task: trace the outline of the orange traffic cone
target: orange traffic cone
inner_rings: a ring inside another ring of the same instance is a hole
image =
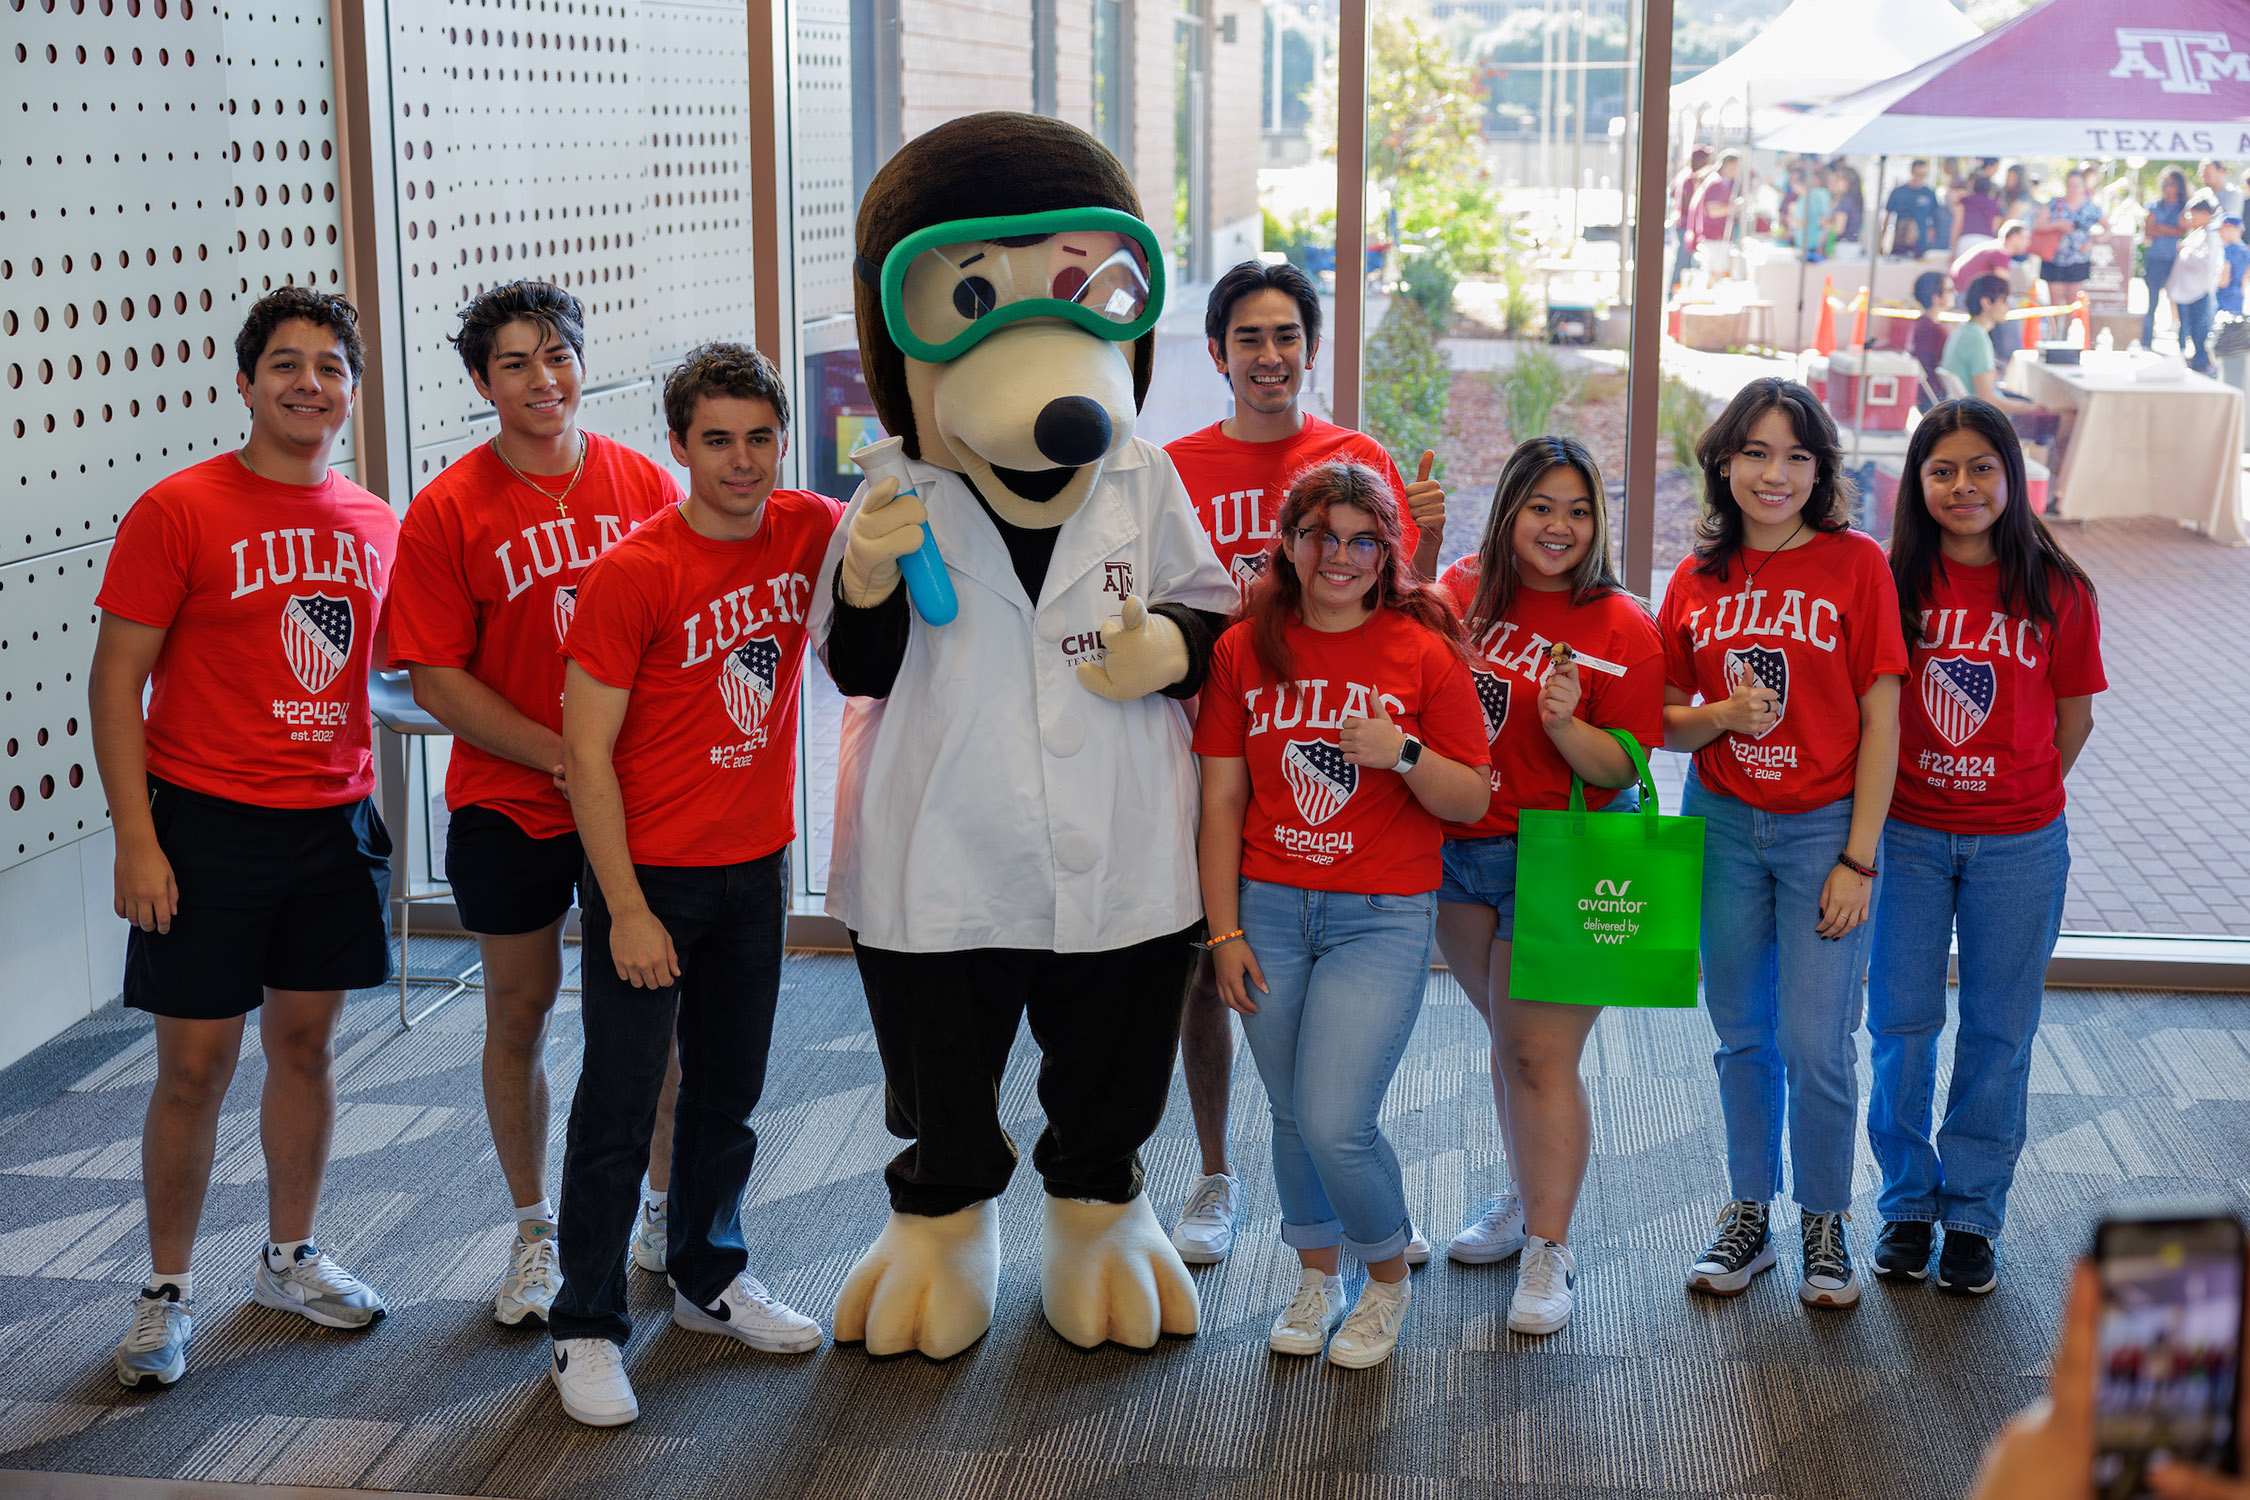
[[[1836,346],[1833,305],[1831,299],[1833,287],[1832,278],[1825,278],[1813,339],[1813,351],[1825,357],[1834,354]]]
[[[1854,299],[1855,314],[1851,345],[1854,350],[1865,349],[1867,328],[1870,311],[1870,296],[1868,288],[1863,287]]]

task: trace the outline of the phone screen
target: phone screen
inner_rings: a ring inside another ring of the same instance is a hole
[[[2102,1500],[2129,1500],[2148,1493],[2144,1476],[2150,1459],[2160,1455],[2217,1470],[2231,1469],[2238,1438],[2235,1428],[2243,1317],[2244,1264],[2241,1227],[2230,1217],[2104,1223],[2097,1258],[2104,1303],[2097,1344],[2096,1485]]]

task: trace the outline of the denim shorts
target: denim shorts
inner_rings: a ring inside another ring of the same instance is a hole
[[[1496,941],[1512,941],[1518,843],[1515,835],[1501,835],[1482,838],[1446,838],[1442,851],[1442,880],[1436,896],[1440,902],[1487,905],[1497,914]],[[1600,812],[1639,812],[1639,787],[1623,788]]]

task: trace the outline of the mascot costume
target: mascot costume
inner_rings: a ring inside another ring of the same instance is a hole
[[[1032,1154],[1045,1186],[1041,1294],[1047,1321],[1072,1344],[1145,1346],[1197,1328],[1195,1287],[1142,1193],[1139,1150],[1163,1114],[1201,911],[1195,852],[1199,788],[1182,703],[1200,688],[1216,631],[1239,595],[1199,528],[1167,455],[1132,434],[1150,376],[1162,289],[1160,250],[1121,163],[1080,128],[1032,114],[987,113],[951,121],[905,144],[869,185],[856,226],[856,309],[863,365],[892,461],[872,459],[817,580],[811,631],[836,682],[855,702],[845,723],[828,909],[850,929],[887,1083],[888,1127],[910,1145],[887,1167],[890,1220],[847,1277],[835,1310],[835,1337],[880,1354],[956,1355],[990,1328],[998,1291],[998,1197],[1017,1159],[998,1117],[998,1087],[1019,1023],[1027,1017],[1042,1054],[1038,1086],[1048,1123]]]

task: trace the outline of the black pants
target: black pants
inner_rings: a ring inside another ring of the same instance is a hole
[[[680,961],[681,978],[665,990],[637,989],[618,976],[610,955],[611,915],[589,864],[581,881],[584,1061],[569,1115],[560,1212],[559,1254],[564,1280],[548,1321],[554,1338],[601,1337],[623,1345],[629,1335],[625,1260],[676,1017],[683,1074],[675,1116],[668,1212],[667,1269],[680,1292],[706,1306],[748,1265],[739,1212],[758,1142],[748,1123],[762,1092],[778,991],[786,914],[787,850],[754,861],[718,867],[635,866],[649,908],[667,929]]]
[[[942,1217],[1003,1192],[1018,1160],[1015,1144],[998,1120],[998,1090],[1020,1019],[1027,1017],[1043,1056],[1037,1089],[1048,1120],[1032,1158],[1050,1195],[1122,1203],[1137,1196],[1143,1179],[1138,1149],[1159,1125],[1167,1098],[1182,1011],[1195,956],[1191,928],[1120,950],[1078,955],[1002,948],[915,955],[873,948],[852,937],[886,1077],[888,1129],[911,1143],[885,1170],[892,1206],[898,1212]]]

